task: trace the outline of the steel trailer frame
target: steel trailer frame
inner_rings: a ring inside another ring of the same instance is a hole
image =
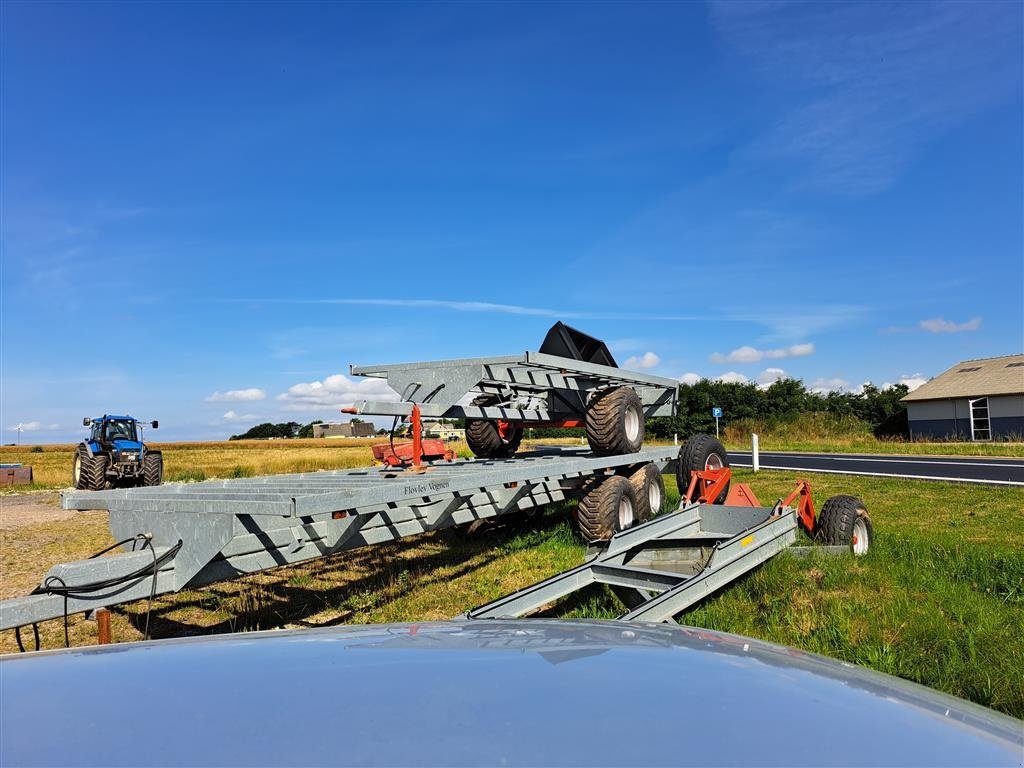
[[[664,445],[618,456],[595,456],[585,449],[544,449],[506,459],[479,459],[435,464],[422,471],[377,467],[178,484],[92,492],[64,492],[61,507],[76,510],[107,509],[113,538],[133,550],[105,557],[59,564],[51,568],[34,595],[0,601],[0,631],[233,578],[424,532],[538,507],[581,495],[583,484],[596,476],[631,473],[651,462],[663,472],[671,471],[678,448]],[[109,581],[110,587],[93,592],[74,588]]]
[[[363,401],[345,412],[368,415],[410,417],[415,404],[424,418],[466,418],[508,421],[559,423],[578,418],[586,413],[588,395],[595,390],[616,386],[629,386],[639,394],[646,418],[675,416],[678,381],[671,379],[545,353],[527,351],[520,355],[487,357],[393,364],[350,366],[351,375],[383,379],[400,397],[400,402]],[[499,404],[482,406],[464,402],[472,393],[496,395]]]
[[[780,502],[773,507],[730,506],[705,503],[682,504],[680,509],[619,533],[581,565],[467,612],[467,619],[514,619],[540,611],[564,597],[597,583],[608,585],[629,609],[617,619],[621,621],[672,622],[678,614],[788,548],[801,555],[813,550],[834,554],[851,552],[848,546],[793,547],[800,522],[800,510]]]

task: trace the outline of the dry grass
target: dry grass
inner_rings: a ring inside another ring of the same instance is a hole
[[[380,437],[346,439],[304,439],[267,441],[259,440],[207,442],[150,443],[151,448],[163,450],[165,480],[169,482],[304,472],[365,466],[372,463],[371,446],[387,439]],[[50,445],[39,451],[30,446],[0,446],[0,462],[25,464],[33,466],[34,484],[7,489],[8,493],[47,489],[62,489],[70,486],[74,445]],[[453,441],[449,445],[461,457],[472,456],[467,446],[463,441]],[[543,440],[547,444],[578,444],[578,439]]]

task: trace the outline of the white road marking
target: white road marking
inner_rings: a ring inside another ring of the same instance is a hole
[[[981,467],[1024,468],[1024,463],[1014,463],[1010,461],[999,463],[988,463],[956,461],[944,461],[908,459],[897,459],[866,457],[850,457],[827,454],[795,455],[763,453],[760,455],[778,456],[788,460],[798,461],[803,460],[838,461],[848,461],[911,464],[940,465],[971,467]],[[750,456],[748,452],[740,455]]]
[[[987,485],[992,484],[1019,486],[1024,486],[1024,482],[1008,480],[978,479],[942,476],[911,475],[907,474],[858,471],[837,469],[825,469],[801,467],[793,467],[771,466],[762,464],[760,469],[767,469],[787,471],[796,471],[814,473],[823,473],[855,475],[915,479],[921,479],[954,482],[983,484]],[[732,462],[737,466],[746,467],[751,465],[738,462]]]

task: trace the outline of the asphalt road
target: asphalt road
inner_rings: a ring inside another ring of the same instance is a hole
[[[760,456],[760,469],[776,469],[831,473],[895,477],[991,484],[1024,486],[1024,458],[907,456],[848,454],[781,453],[761,451]],[[730,464],[739,467],[751,467],[751,452],[729,451]]]

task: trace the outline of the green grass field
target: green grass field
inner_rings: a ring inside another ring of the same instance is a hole
[[[818,505],[837,492],[861,495],[873,516],[877,537],[875,548],[865,557],[778,557],[681,617],[683,623],[750,635],[839,658],[914,680],[1017,716],[1024,716],[1024,497],[1022,490],[915,481],[829,475],[811,477]],[[159,637],[302,626],[444,619],[580,563],[584,549],[566,518],[567,505],[560,505],[532,523],[516,518],[471,534],[457,530],[437,532],[158,599],[153,609],[153,635]],[[0,531],[3,596],[22,594],[32,588],[50,563],[86,556],[109,543],[104,513],[91,512],[66,520]],[[551,615],[613,617],[622,609],[609,592],[596,589],[555,607]],[[737,480],[750,483],[765,504],[791,490],[797,474],[736,471]],[[116,639],[140,639],[145,602],[117,609],[113,618]],[[75,616],[71,626],[72,644],[95,643],[95,625]],[[43,625],[44,647],[63,645],[61,621]],[[0,650],[15,651],[12,633],[2,633]],[[669,496],[678,498],[672,481]]]

